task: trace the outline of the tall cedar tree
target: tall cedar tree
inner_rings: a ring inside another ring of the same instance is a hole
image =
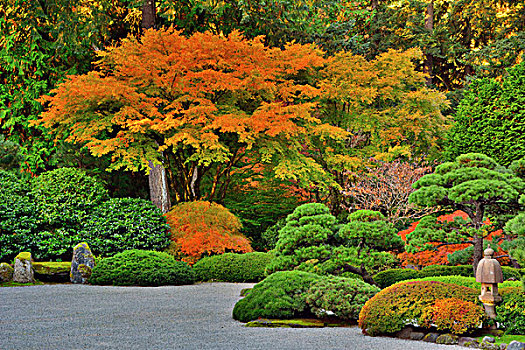
[[[326,173],[315,160],[302,152],[305,147],[309,147],[314,137],[341,139],[346,136],[345,130],[325,124],[311,114],[316,105],[312,100],[321,93],[312,85],[293,80],[299,73],[324,65],[326,61],[315,47],[295,44],[288,45],[283,49],[264,47],[261,38],[246,40],[236,31],[225,37],[201,32],[185,38],[178,30],[170,29],[146,30],[140,40],[129,36],[120,46],[111,48],[101,53],[96,70],[84,75],[71,76],[42,100],[48,107],[37,123],[53,129],[57,138],[64,138],[69,142],[85,144],[94,155],[111,154],[114,162],[109,169],[148,170],[148,159],[166,166],[171,188],[177,202],[200,199],[217,200],[221,185],[226,184],[232,170],[248,150],[262,161],[273,164],[277,177],[295,179],[305,185],[327,181]],[[210,184],[204,189],[203,178]]]

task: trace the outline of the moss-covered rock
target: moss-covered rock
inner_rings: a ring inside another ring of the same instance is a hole
[[[70,276],[71,262],[34,262],[33,265],[35,276],[35,278],[41,281],[48,282],[55,282],[60,283],[69,282]]]
[[[9,264],[5,263],[1,263],[0,266],[0,283],[12,281],[14,269]]]
[[[86,283],[91,275],[92,270],[95,265],[94,257],[87,243],[83,242],[78,244],[74,247],[73,256],[72,263],[71,261],[70,279],[72,283],[79,283],[83,284]]]
[[[13,282],[24,283],[34,283],[35,281],[34,277],[34,273],[32,265],[32,260],[31,253],[27,252],[21,252],[16,256],[15,261],[13,277]]]

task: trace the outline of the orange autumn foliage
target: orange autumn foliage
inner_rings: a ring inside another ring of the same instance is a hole
[[[178,202],[206,199],[211,200],[225,198],[220,189],[227,186],[232,172],[247,152],[253,153],[260,161],[275,165],[275,175],[281,178],[294,179],[301,176],[305,182],[314,175],[322,177],[325,172],[315,161],[300,152],[315,136],[329,132],[328,138],[343,139],[347,131],[329,125],[313,115],[321,90],[313,84],[297,81],[294,76],[324,66],[327,61],[313,45],[286,44],[284,49],[264,47],[262,38],[247,40],[237,30],[226,36],[200,32],[187,37],[173,28],[145,31],[141,38],[127,37],[119,46],[109,48],[99,53],[100,60],[95,63],[97,69],[83,75],[70,76],[47,96],[40,98],[47,108],[35,123],[50,128],[57,138],[84,145],[96,156],[111,154],[113,162],[109,169],[149,170],[151,161],[157,164],[163,163],[167,169],[169,184]],[[201,185],[203,177],[211,178],[212,184],[204,189]]]
[[[181,203],[175,206],[166,215],[167,221],[171,228],[171,239],[174,243],[171,253],[175,254],[184,261],[190,263],[194,263],[204,255],[222,254],[229,251],[243,253],[252,251],[249,240],[239,232],[242,226],[238,218],[227,209],[219,204],[203,201]]]
[[[428,250],[415,253],[404,252],[398,255],[399,258],[403,266],[412,265],[421,266],[440,265],[444,265],[448,264],[448,254],[467,248],[472,245],[468,243],[459,244],[444,245],[434,250]],[[437,218],[438,222],[453,221],[457,216],[467,220],[469,216],[464,212],[459,210],[450,214],[442,215]],[[409,228],[403,230],[398,233],[402,239],[406,242],[406,235],[414,231],[420,221],[416,221],[411,224]],[[496,239],[501,235],[502,230],[497,230],[490,233],[487,237],[488,240]],[[488,219],[484,221],[484,225],[491,225],[491,223]],[[440,244],[436,242],[430,242],[431,245],[437,246]]]

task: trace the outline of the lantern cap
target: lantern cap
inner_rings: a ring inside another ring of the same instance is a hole
[[[487,249],[484,250],[484,256],[487,258],[492,258],[492,256],[493,256],[495,252],[490,246],[490,243],[487,248]]]

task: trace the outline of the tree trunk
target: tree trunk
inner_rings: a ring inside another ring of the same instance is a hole
[[[154,166],[153,162],[149,161],[150,172],[149,177],[150,198],[154,205],[158,207],[164,214],[169,211],[171,207],[171,203],[169,195],[168,184],[168,180],[166,174],[166,169],[161,165]]]
[[[142,8],[142,18],[141,27],[143,30],[146,29],[155,28],[156,26],[156,9],[155,0],[144,0]]]
[[[426,9],[425,20],[425,28],[428,33],[426,34],[432,37],[434,26],[434,1],[430,0],[428,4]],[[425,54],[425,58],[423,70],[428,76],[426,80],[427,87],[432,85],[433,57],[430,52],[430,48],[427,47],[427,51]]]
[[[162,164],[154,165],[152,161],[149,161],[150,172],[149,175],[149,182],[150,198],[154,205],[156,206],[164,213],[168,212],[171,207],[171,205],[169,193],[168,178],[166,174],[166,170]],[[144,0],[142,8],[142,22],[141,24],[142,30],[153,28],[156,26],[156,9],[155,0]]]
[[[476,234],[476,235],[473,239],[474,244],[473,263],[473,268],[474,276],[475,276],[478,264],[483,257],[483,237]]]

